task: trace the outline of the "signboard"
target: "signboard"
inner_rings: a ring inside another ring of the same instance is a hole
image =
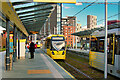
[[[10,53],[13,53],[13,39],[10,39],[10,47],[9,50],[10,48]]]
[[[63,40],[65,38],[61,37],[52,37],[52,40]]]
[[[33,0],[33,2],[43,2],[56,3],[76,3],[76,0]]]

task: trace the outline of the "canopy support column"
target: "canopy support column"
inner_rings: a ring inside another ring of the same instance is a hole
[[[15,25],[14,24],[14,29],[13,42],[13,49],[14,47],[13,52],[14,52],[13,55],[13,60],[15,63],[17,55],[16,49],[17,41],[17,39],[16,41],[17,35],[17,30]]]
[[[9,57],[10,53],[10,43],[9,38],[10,32],[9,34],[10,28],[10,22],[7,18],[6,23],[6,30],[7,34],[6,45],[6,69],[7,71],[10,70],[10,55]]]
[[[50,17],[48,17],[48,33],[50,36]]]

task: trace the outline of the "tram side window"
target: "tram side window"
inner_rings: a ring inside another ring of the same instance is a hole
[[[98,51],[100,52],[104,52],[104,40],[99,40],[99,47]]]
[[[49,48],[49,47],[50,43],[49,45],[50,41],[48,39],[47,41],[47,48]]]
[[[118,44],[119,48],[119,54],[117,55],[120,55],[120,36],[119,38],[119,46]]]
[[[97,41],[95,40],[93,41],[91,41],[91,51],[96,51],[97,49]]]

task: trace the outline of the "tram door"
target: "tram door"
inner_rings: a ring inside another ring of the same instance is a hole
[[[120,37],[119,39],[118,42],[119,40],[118,47],[118,51],[119,49],[118,53],[120,56]]]
[[[114,58],[115,46],[115,34],[112,34],[107,37],[109,37],[108,40],[108,52],[107,50],[108,56],[108,64],[114,65]]]

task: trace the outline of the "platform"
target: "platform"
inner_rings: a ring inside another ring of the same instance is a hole
[[[58,79],[67,80],[65,79],[69,80],[67,79],[73,80],[75,79],[72,75],[63,68],[52,59],[41,50],[39,49],[37,49],[35,53],[35,58],[33,59],[29,59],[29,54],[26,54],[26,58],[25,59],[21,59],[20,61],[20,59],[13,63],[13,70],[11,71],[5,71],[3,66],[2,71],[2,76],[3,80],[5,79],[6,80],[5,78],[12,80],[13,80],[12,78],[20,79],[24,80],[23,79],[27,80],[25,79],[31,79],[29,80],[33,79],[34,80],[39,79],[37,80],[42,79],[40,80],[47,79],[45,80],[50,79]],[[5,64],[1,65],[4,66],[4,65]]]
[[[78,54],[82,57],[87,58],[85,59],[89,59],[89,50],[77,49],[67,49],[67,51],[73,52]]]
[[[72,51],[79,52],[89,54],[89,50],[85,50],[79,49],[69,49],[67,50]]]

